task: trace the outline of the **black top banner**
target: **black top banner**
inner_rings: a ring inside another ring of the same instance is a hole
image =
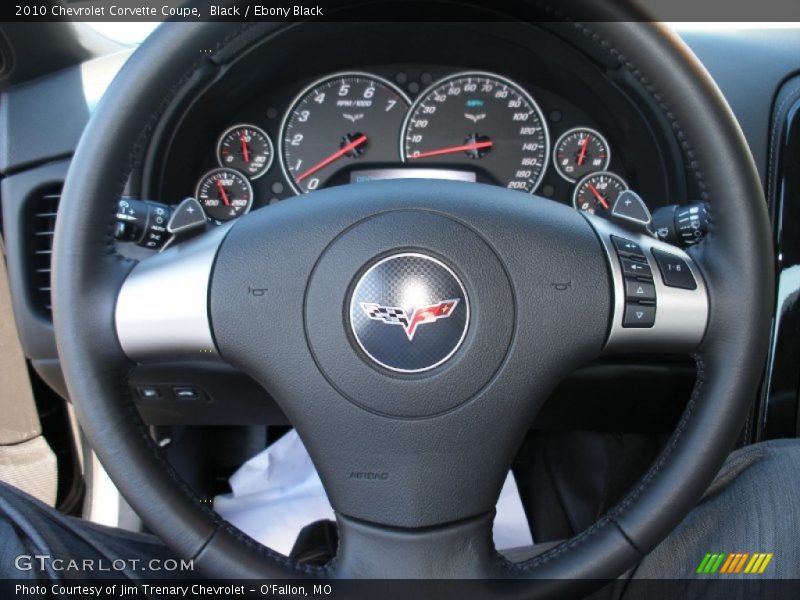
[[[260,21],[287,22],[308,20],[333,21],[401,21],[474,20],[473,12],[458,0],[442,0],[419,2],[396,0],[299,0],[280,2],[261,0],[180,1],[176,0],[13,0],[0,4],[0,20],[7,22],[77,21],[81,22],[202,21]],[[646,20],[676,22],[728,22],[773,23],[800,22],[800,0],[658,0],[606,0],[621,5],[636,5],[636,10],[621,10],[619,20]],[[485,14],[480,20],[514,21],[534,10],[541,20],[564,20],[564,14],[570,14],[569,20],[590,22],[594,20],[590,1],[566,0],[495,0],[484,5]]]

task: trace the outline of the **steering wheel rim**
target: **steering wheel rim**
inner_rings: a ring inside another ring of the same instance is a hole
[[[670,121],[709,208],[710,222],[708,237],[689,251],[708,289],[709,314],[706,332],[693,354],[698,366],[698,381],[674,435],[651,469],[622,501],[586,531],[524,563],[512,565],[498,558],[490,544],[491,514],[485,513],[451,527],[427,529],[426,533],[375,527],[340,514],[341,558],[323,569],[295,565],[287,558],[261,546],[225,522],[192,494],[155,448],[132,403],[124,381],[131,364],[109,328],[114,328],[118,295],[135,264],[115,253],[112,231],[116,202],[140,149],[167,104],[197,72],[225,63],[249,43],[278,31],[276,24],[240,25],[209,23],[163,25],[128,61],[96,109],[76,151],[64,189],[54,243],[53,287],[54,325],[66,383],[83,429],[115,483],[147,524],[181,556],[195,559],[198,569],[213,577],[376,576],[381,573],[400,576],[403,569],[458,576],[540,578],[566,580],[613,578],[630,568],[673,529],[707,488],[736,439],[757,386],[766,349],[773,286],[772,255],[767,214],[759,178],[738,125],[712,80],[675,35],[611,4],[594,6],[595,15],[613,22],[628,15],[633,22],[569,24],[569,31],[638,78]],[[442,550],[465,540],[482,540],[467,553],[444,559]],[[367,569],[372,556],[392,556],[396,569],[375,565]],[[197,47],[214,48],[211,58],[197,60]],[[98,146],[96,139],[116,139],[114,146]],[[564,586],[546,590],[564,593]]]

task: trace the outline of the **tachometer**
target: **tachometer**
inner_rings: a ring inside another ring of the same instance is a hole
[[[531,193],[535,191],[541,181],[549,159],[549,134],[542,112],[532,97],[516,83],[492,73],[473,72],[454,75],[435,83],[419,97],[408,113],[401,137],[402,159],[410,164],[434,164],[477,171],[486,178],[500,185]]]
[[[347,72],[330,76],[314,83],[301,92],[284,117],[279,143],[281,163],[287,179],[297,193],[305,193],[323,187],[344,168],[356,165],[397,163],[400,159],[396,143],[398,133],[410,102],[403,92],[386,80],[368,74]]]

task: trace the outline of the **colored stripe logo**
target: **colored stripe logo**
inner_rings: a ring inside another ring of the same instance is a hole
[[[770,563],[774,555],[773,553],[743,553],[706,553],[696,570],[697,574],[762,574]]]

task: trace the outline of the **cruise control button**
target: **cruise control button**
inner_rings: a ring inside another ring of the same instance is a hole
[[[640,247],[637,243],[627,239],[612,235],[611,239],[619,255],[623,256],[627,256],[632,258],[636,258],[644,260],[645,256]]]
[[[654,326],[655,321],[656,307],[652,305],[640,305],[632,303],[627,303],[625,307],[625,311],[623,319],[623,328],[649,328]]]
[[[632,260],[624,257],[620,257],[620,262],[622,266],[623,274],[627,277],[652,277],[652,272],[648,264]]]
[[[655,285],[652,283],[630,279],[625,279],[626,300],[643,301],[656,301]]]
[[[652,248],[653,255],[656,260],[664,282],[666,286],[690,290],[696,290],[697,284],[691,271],[685,260],[679,256],[675,255]]]

